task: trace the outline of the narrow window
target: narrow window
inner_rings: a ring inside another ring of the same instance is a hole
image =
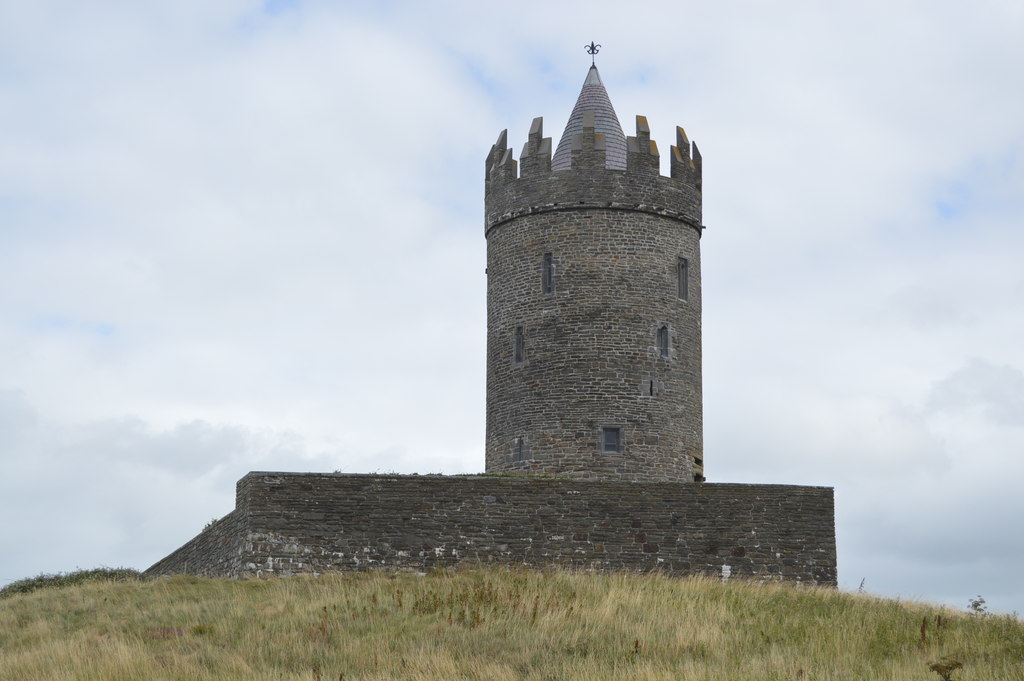
[[[621,427],[602,427],[600,435],[601,440],[600,443],[602,453],[622,453]]]
[[[688,300],[688,260],[685,258],[679,258],[677,266],[678,290],[678,297],[682,300]]]
[[[552,253],[546,253],[543,255],[542,274],[542,289],[544,294],[552,294],[554,291],[554,266]]]
[[[514,361],[520,363],[524,361],[525,356],[524,331],[522,326],[518,326],[515,328],[514,339]]]
[[[517,437],[513,439],[512,450],[512,457],[514,462],[521,462],[525,460],[524,445],[524,437]]]
[[[662,325],[657,332],[657,345],[659,354],[662,358],[666,358],[670,357],[670,335],[667,325]]]

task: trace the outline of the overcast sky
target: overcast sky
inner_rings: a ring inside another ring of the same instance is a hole
[[[122,565],[144,569],[234,507],[234,482],[249,470],[457,473],[483,470],[485,322],[483,159],[503,127],[517,156],[535,115],[556,143],[590,65],[583,44],[602,43],[598,66],[627,135],[637,114],[647,115],[666,164],[675,125],[682,125],[704,154],[704,364],[706,465],[710,481],[834,485],[841,587],[964,607],[978,594],[995,610],[1024,612],[1024,224],[1024,5],[1019,0],[806,2],[558,2],[151,0],[145,3],[0,0],[0,547],[0,584],[42,572]]]

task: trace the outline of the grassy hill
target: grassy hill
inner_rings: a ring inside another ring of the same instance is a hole
[[[943,672],[929,668],[936,663],[963,667],[944,672],[947,678],[968,681],[1024,680],[1024,623],[1012,617],[973,614],[822,589],[625,574],[603,575],[477,570],[424,576],[371,574],[257,581],[231,581],[182,577],[152,581],[100,582],[46,588],[0,597],[0,679],[7,681],[90,679],[109,681],[163,680],[316,681],[500,679],[514,680],[698,680],[703,681],[942,680]]]

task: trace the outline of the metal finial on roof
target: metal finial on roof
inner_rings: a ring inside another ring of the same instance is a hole
[[[592,56],[592,65],[595,65],[595,56],[599,51],[602,46],[600,44],[596,44],[592,41],[590,44],[585,46],[585,50]]]

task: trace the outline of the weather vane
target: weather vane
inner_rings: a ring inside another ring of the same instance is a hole
[[[600,44],[596,44],[592,41],[590,44],[585,46],[586,52],[591,55],[592,59],[592,66],[595,65],[595,56],[599,51],[602,46]]]

